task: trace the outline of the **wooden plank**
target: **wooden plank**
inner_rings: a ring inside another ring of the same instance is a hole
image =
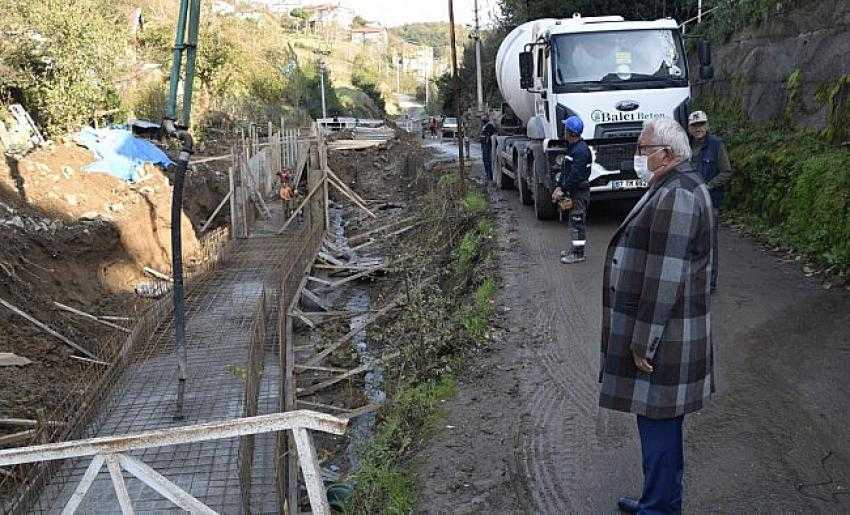
[[[63,310],[95,322],[108,327],[122,331],[126,333],[130,333],[133,331],[107,321],[102,320],[95,316],[55,301],[52,303],[57,307]]]
[[[284,389],[282,393],[285,401],[285,411],[297,409],[296,387],[294,370],[295,360],[295,350],[292,320],[288,315],[284,313],[285,339],[285,350]],[[297,455],[294,451],[296,447],[294,436],[291,432],[286,435],[288,454],[286,458],[286,491],[287,505],[290,514],[298,512],[300,492],[298,477],[299,464]]]
[[[331,513],[329,504],[326,496],[320,468],[315,448],[310,434],[305,429],[294,429],[293,432],[297,448],[302,471],[307,488],[312,512],[316,515],[330,515]]]
[[[0,436],[0,447],[4,446],[8,446],[15,445],[22,443],[27,442],[36,435],[36,430],[32,429],[8,435]]]
[[[349,243],[352,243],[356,241],[362,240],[372,235],[389,229],[396,226],[416,221],[419,218],[415,217],[410,217],[401,220],[397,220],[393,222],[357,235],[349,236]]]
[[[319,258],[331,264],[332,265],[341,267],[345,265],[341,260],[335,258],[326,252],[320,251],[318,255]]]
[[[106,462],[123,515],[133,515],[134,511],[131,500],[129,496],[119,462],[115,454],[109,454],[105,456]]]
[[[350,195],[354,197],[360,204],[366,205],[366,201],[349,186],[345,182],[340,179],[338,175],[334,173],[330,168],[324,167],[329,177],[334,180],[338,183],[340,187],[348,191]]]
[[[347,191],[343,188],[334,180],[329,178],[330,184],[332,185],[345,196],[357,205],[360,209],[364,211],[373,218],[377,218],[377,215],[370,210],[368,208],[365,204],[357,200]]]
[[[347,372],[348,369],[341,368],[335,367],[313,366],[307,365],[299,365],[297,364],[293,366],[295,370],[302,370],[321,371],[337,373],[342,373]]]
[[[0,426],[37,427],[40,422],[36,420],[13,418],[0,418]],[[65,424],[62,422],[50,421],[43,421],[43,425],[56,427],[58,426],[62,426]]]
[[[372,274],[386,268],[386,265],[379,265],[362,271],[341,280],[333,283],[332,287],[336,288],[353,281],[358,279]]]
[[[71,347],[89,357],[96,360],[98,358],[92,353],[58,333],[45,324],[37,320],[33,317],[1,298],[0,299],[0,305],[2,305],[14,313],[29,321],[37,327]]]
[[[62,511],[62,515],[71,515],[75,514],[78,508],[103,466],[105,459],[103,455],[95,455],[86,470],[81,480]]]
[[[200,230],[200,234],[206,232],[214,220],[222,209],[231,198],[232,192],[229,191],[222,200],[218,206],[207,220]]]
[[[327,286],[332,287],[334,283],[331,282],[324,279],[313,276],[308,276],[308,280],[311,281]]]
[[[155,277],[168,282],[173,282],[173,278],[167,275],[152,268],[148,267],[143,267],[143,271]]]
[[[317,365],[326,357],[351,340],[355,336],[366,329],[372,323],[378,320],[400,305],[406,300],[408,293],[402,293],[393,300],[370,317],[360,328],[354,329],[338,340],[330,346],[306,362],[307,365]],[[437,276],[430,276],[417,285],[413,290],[416,291],[432,280]]]
[[[238,205],[238,198],[235,194],[235,187],[234,168],[231,166],[228,171],[229,185],[229,194],[231,197],[230,208],[231,218],[230,216],[231,224],[231,228],[233,232],[233,238],[239,238],[239,231],[237,213]]]
[[[204,504],[196,498],[157,472],[151,467],[137,459],[130,456],[120,455],[117,457],[124,469],[180,508],[193,514],[204,515],[217,515],[217,512]]]
[[[85,357],[74,356],[70,356],[70,358],[78,361],[82,361],[88,363],[96,364],[104,366],[108,366],[110,364],[109,363],[101,360],[85,358]]]
[[[350,413],[353,411],[346,408],[325,404],[299,400],[297,400],[298,405],[302,405],[307,408],[316,409],[320,409],[332,411],[337,411],[346,414]]]
[[[374,367],[374,364],[366,364],[346,372],[328,380],[306,388],[298,388],[297,391],[299,395],[304,396],[312,395],[349,378],[368,371]]]
[[[223,160],[232,159],[232,154],[227,154],[218,156],[202,158],[195,160],[189,161],[188,165],[195,165],[210,162]]]
[[[377,404],[370,404],[355,410],[351,410],[350,413],[342,415],[342,418],[349,420],[351,420],[360,416],[377,411],[382,406]]]

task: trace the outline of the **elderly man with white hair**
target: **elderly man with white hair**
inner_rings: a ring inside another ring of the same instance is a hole
[[[647,122],[640,137],[634,162],[637,174],[650,182],[650,187],[613,236],[606,255],[603,282],[603,314],[600,380],[601,384],[600,407],[636,414],[643,456],[644,485],[641,498],[622,497],[617,505],[624,512],[648,514],[681,512],[682,502],[683,452],[682,426],[684,415],[701,409],[714,391],[714,368],[710,324],[710,271],[713,214],[709,190],[700,174],[690,165],[691,149],[686,132],[675,120],[664,118]]]

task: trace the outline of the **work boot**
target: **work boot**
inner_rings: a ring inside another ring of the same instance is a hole
[[[580,263],[586,261],[583,251],[582,253],[576,252],[571,252],[561,258],[561,263],[566,264],[571,264]]]

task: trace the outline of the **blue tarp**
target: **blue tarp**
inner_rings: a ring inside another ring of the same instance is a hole
[[[129,182],[136,182],[140,177],[140,171],[145,163],[152,163],[164,167],[173,164],[166,154],[149,141],[135,137],[130,130],[111,128],[96,129],[89,127],[85,127],[75,137],[76,142],[92,151],[98,160],[84,167],[83,171],[96,172],[104,172]]]

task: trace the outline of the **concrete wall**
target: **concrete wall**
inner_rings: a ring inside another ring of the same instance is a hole
[[[751,120],[758,122],[770,121],[782,117],[788,101],[788,78],[798,70],[801,82],[797,99],[792,104],[792,111],[800,125],[818,129],[824,128],[827,121],[827,106],[816,98],[816,91],[826,84],[833,84],[840,76],[850,74],[850,0],[815,0],[804,8],[786,11],[781,8],[762,25],[733,35],[727,43],[714,45],[713,59],[716,80],[695,88],[697,98],[713,94],[723,97],[737,96],[741,98],[743,106]]]

